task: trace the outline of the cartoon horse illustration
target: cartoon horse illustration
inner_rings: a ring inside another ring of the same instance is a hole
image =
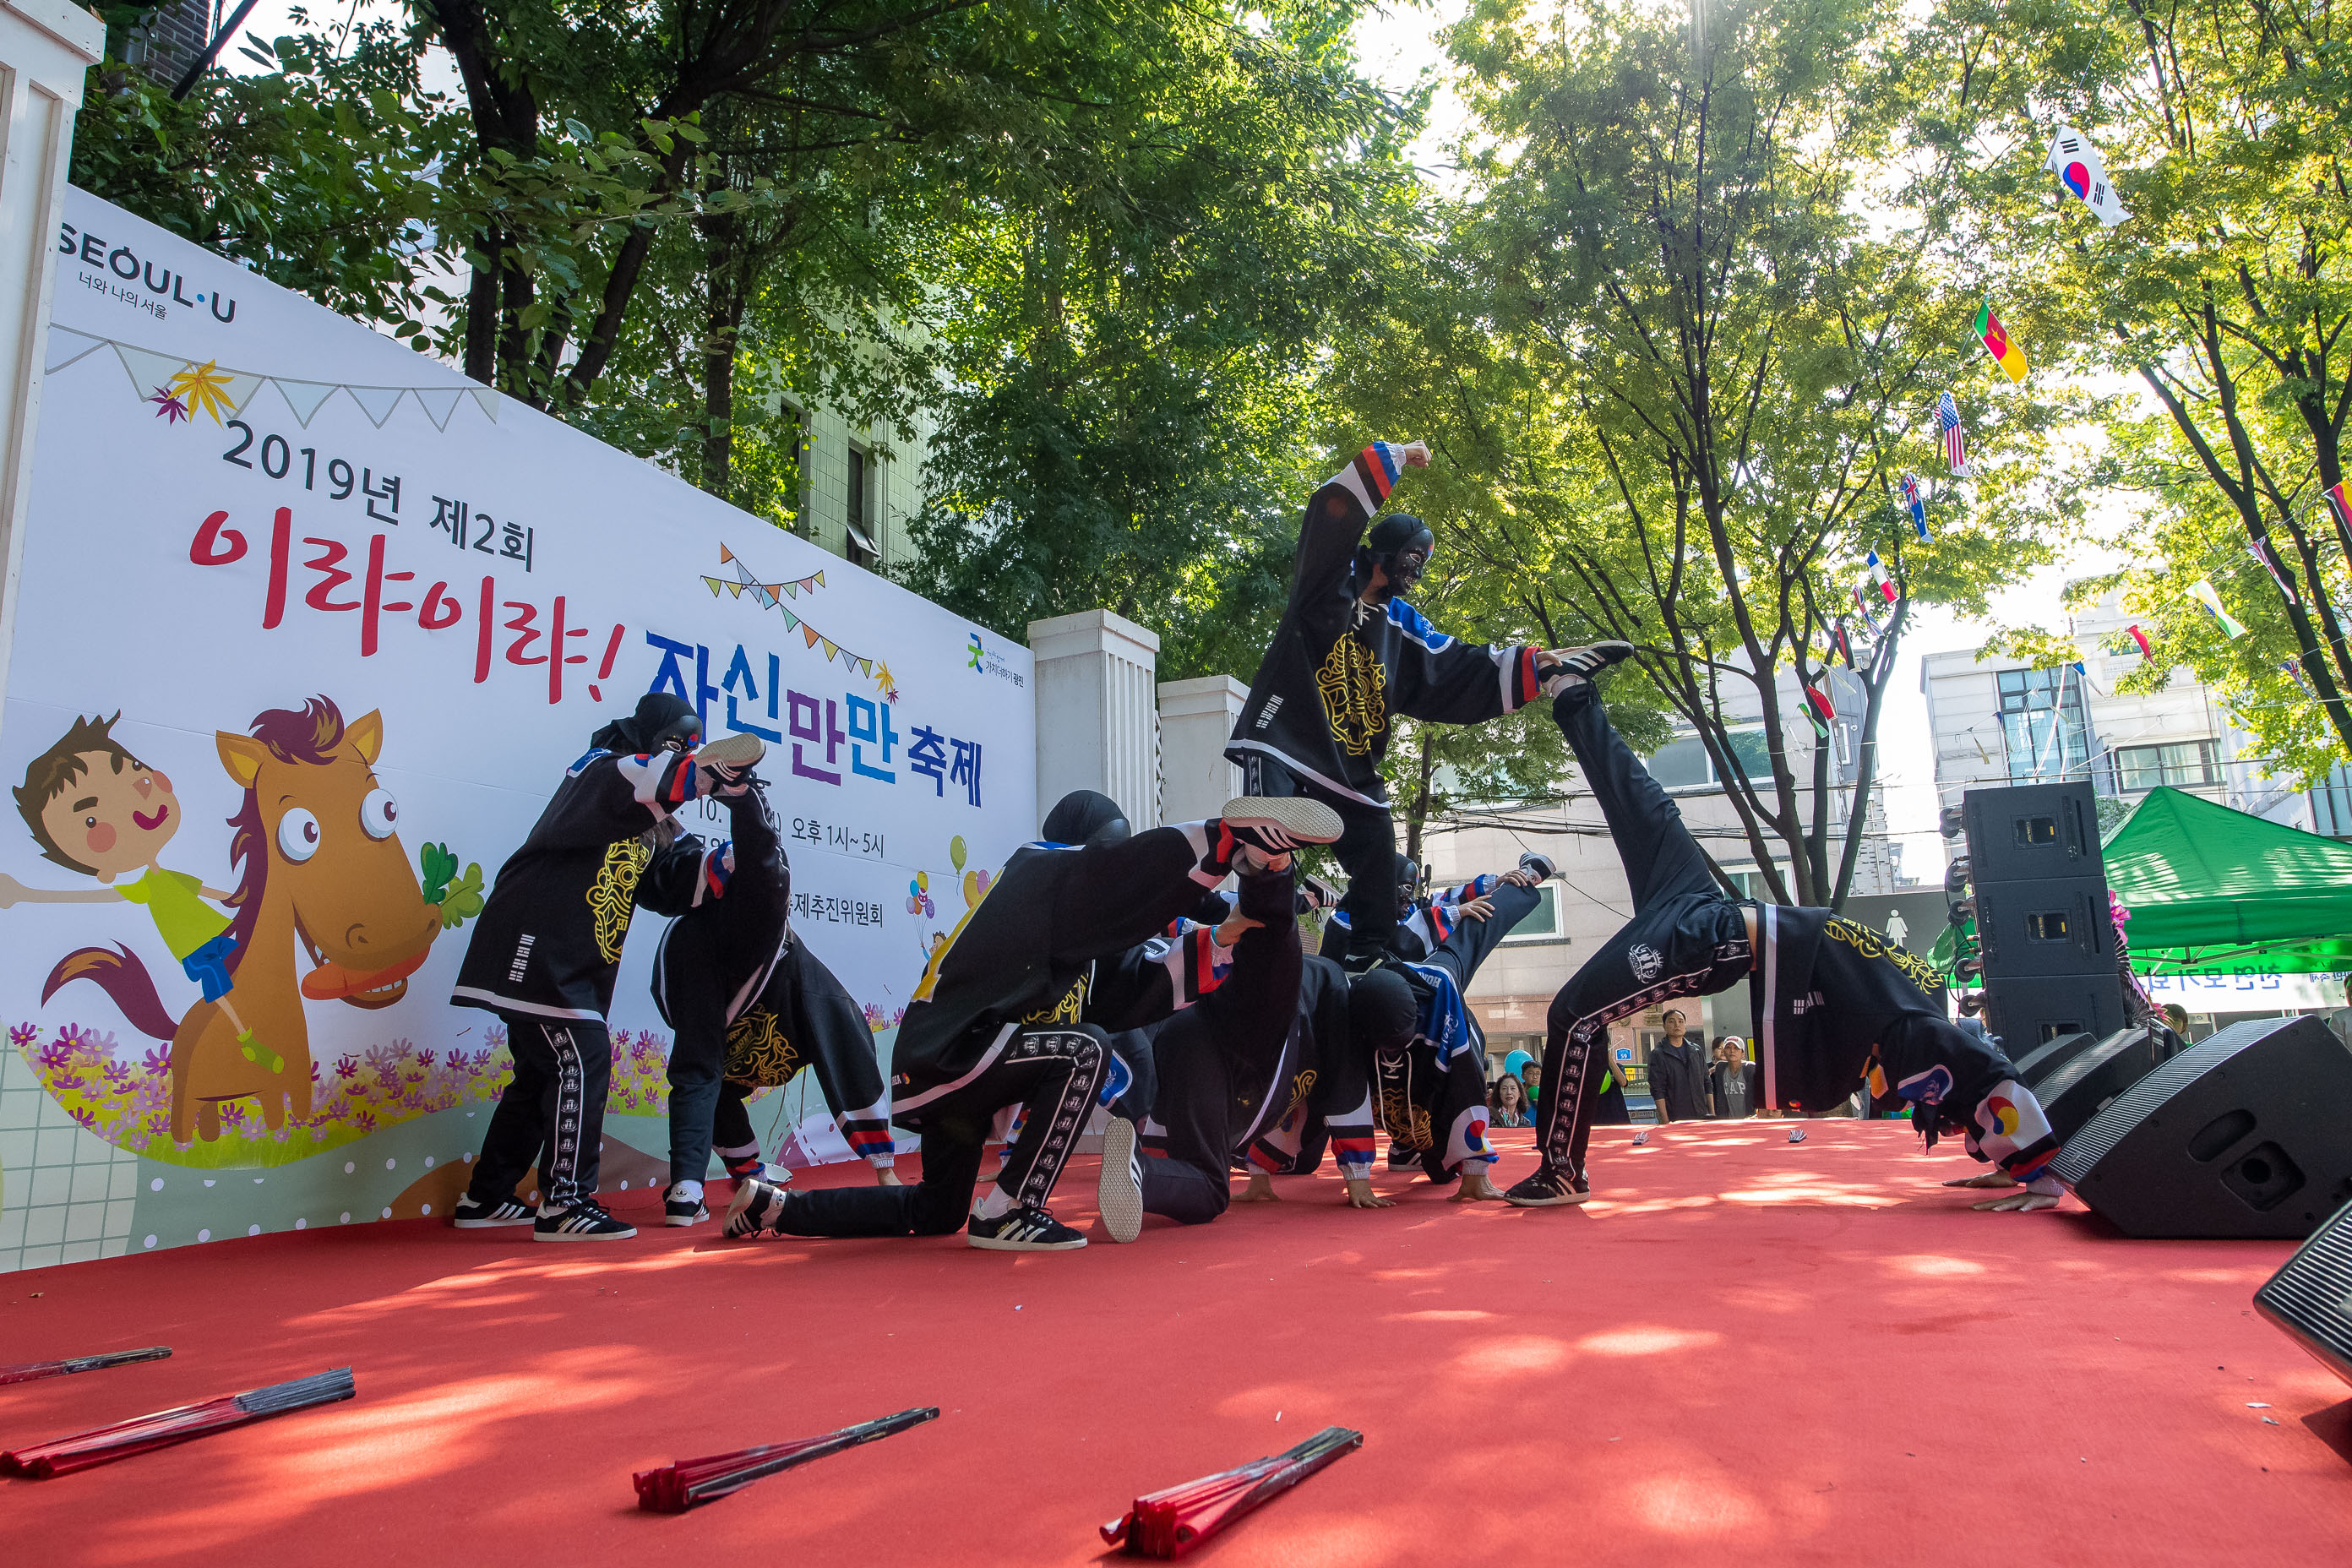
[[[55,965],[43,992],[44,1002],[71,980],[89,979],[105,989],[131,1025],[151,1037],[171,1040],[172,1133],[176,1143],[218,1139],[220,1103],[253,1096],[272,1131],[311,1111],[312,1075],[303,998],[381,1009],[398,1002],[443,926],[439,907],[426,901],[395,831],[397,805],[372,771],[383,742],[381,715],[373,710],[347,725],[335,703],[321,695],[297,710],[269,710],[257,715],[248,735],[215,732],[220,761],[246,794],[240,811],[232,818],[231,864],[241,866],[241,880],[229,897],[237,956],[231,961],[236,1005],[249,1027],[284,1058],[276,1071],[241,1051],[235,1027],[217,1004],[200,1001],[174,1024],[142,962],[125,947],[77,949]],[[298,942],[314,964],[297,983],[294,958]]]

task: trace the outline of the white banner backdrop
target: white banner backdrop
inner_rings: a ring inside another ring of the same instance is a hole
[[[2152,999],[2159,1005],[2176,1003],[2192,1013],[2304,1011],[2335,1008],[2346,1005],[2343,976],[2324,973],[2282,974],[2277,973],[2222,966],[2208,970],[2147,973],[2141,978]]]
[[[447,1210],[507,1066],[493,1017],[446,1004],[479,896],[594,729],[651,689],[676,691],[701,709],[707,733],[759,732],[793,864],[796,929],[864,1005],[885,1050],[933,937],[952,928],[982,875],[1036,829],[1030,655],[905,591],[82,192],[69,191],[58,236],[58,278],[0,744],[16,813],[0,818],[0,991],[13,1048],[0,1055],[0,1268],[233,1235]],[[202,994],[202,940],[233,916],[244,945],[226,1000],[266,1051],[312,1064],[311,1111],[268,1116],[262,1099],[173,1079],[170,1039]],[[656,1174],[667,1041],[646,988],[656,921],[637,921],[618,986],[608,1186]],[[310,811],[319,847],[299,866],[239,818]],[[822,1101],[788,1090],[754,1119],[776,1142]]]

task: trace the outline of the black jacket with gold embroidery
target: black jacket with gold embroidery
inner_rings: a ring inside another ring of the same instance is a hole
[[[681,914],[698,899],[712,871],[703,841],[688,834],[656,855],[638,838],[696,795],[698,776],[691,752],[626,757],[593,750],[573,763],[523,844],[501,867],[472,935],[451,998],[453,1004],[548,1018],[605,1022],[631,915],[637,904],[662,914]]]
[[[1397,715],[1454,724],[1474,723],[1515,711],[1538,690],[1532,647],[1466,645],[1435,629],[1412,605],[1396,598],[1377,608],[1360,603],[1356,547],[1374,510],[1390,495],[1402,468],[1401,449],[1376,441],[1309,498],[1301,529],[1289,601],[1226,750],[1229,759],[1245,764],[1251,752],[1268,755],[1341,796],[1381,806],[1388,803],[1380,768]]]

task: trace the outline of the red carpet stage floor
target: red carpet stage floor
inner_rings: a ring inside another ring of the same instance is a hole
[[[952,1239],[723,1244],[713,1226],[662,1230],[653,1194],[620,1194],[614,1206],[650,1228],[631,1243],[551,1247],[513,1231],[456,1233],[428,1220],[285,1234],[20,1273],[0,1281],[0,1363],[167,1342],[173,1360],[0,1390],[0,1447],[348,1363],[359,1398],[55,1481],[0,1483],[5,1560],[16,1563],[1071,1563],[1099,1556],[1096,1530],[1136,1495],[1287,1447],[1330,1423],[1362,1428],[1367,1445],[1192,1555],[1213,1564],[1703,1563],[2352,1563],[2352,1416],[2344,1389],[2251,1310],[2250,1295],[2292,1248],[2284,1243],[2131,1243],[2084,1213],[1979,1215],[1934,1182],[1974,1168],[1960,1156],[1921,1157],[1904,1126],[1816,1121],[1795,1147],[1780,1122],[1597,1139],[1595,1202],[1583,1211],[1454,1205],[1425,1184],[1382,1173],[1394,1210],[1347,1211],[1335,1179],[1285,1182],[1287,1201],[1069,1255],[987,1254]],[[635,1512],[631,1470],[934,1404],[941,1420],[782,1476],[682,1518]],[[1076,1223],[1091,1203],[1094,1167],[1075,1162],[1059,1208]],[[1503,1134],[1507,1182],[1530,1166],[1525,1132]]]

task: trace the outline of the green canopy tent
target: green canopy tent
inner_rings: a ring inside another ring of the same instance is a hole
[[[2173,787],[2154,788],[2105,841],[2105,869],[2110,888],[2130,913],[2126,928],[2135,967],[2144,970],[2193,968],[2254,960],[2267,973],[2295,973],[2352,971],[2352,845],[2273,823]]]

